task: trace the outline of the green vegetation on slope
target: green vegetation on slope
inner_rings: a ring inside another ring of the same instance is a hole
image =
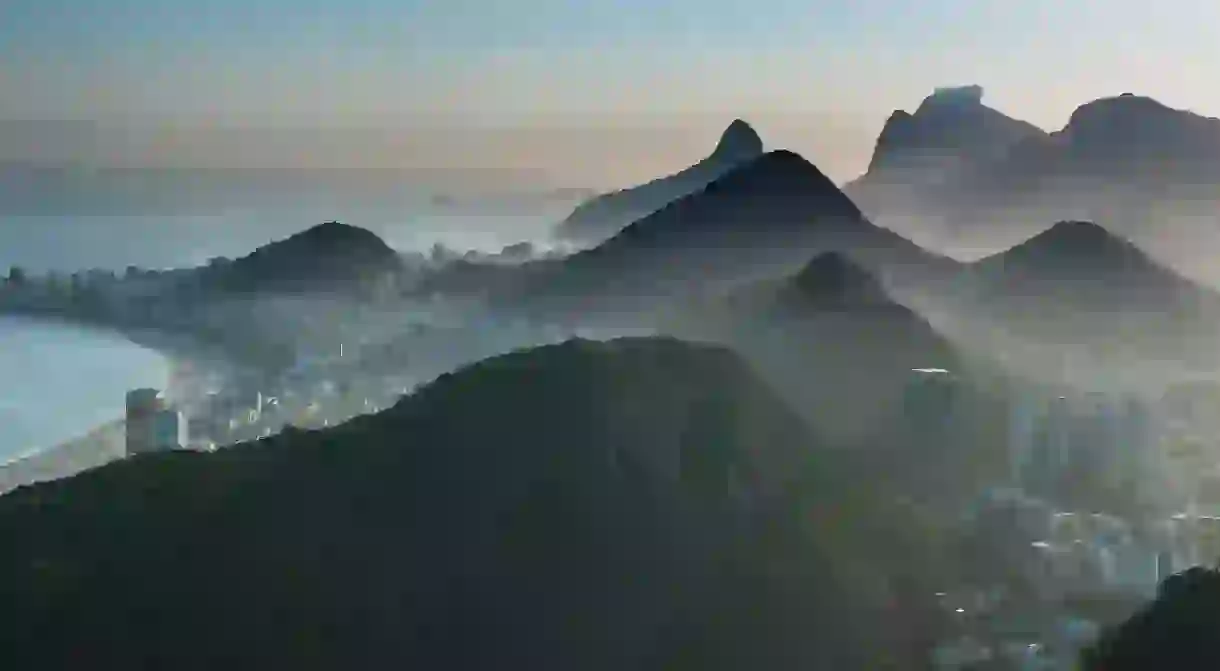
[[[0,499],[0,650],[20,668],[61,668],[80,665],[139,668],[553,668],[557,669],[880,668],[874,657],[901,627],[879,608],[880,564],[854,551],[869,528],[867,508],[838,495],[859,490],[833,463],[800,421],[727,350],[664,339],[626,339],[605,343],[578,341],[496,357],[443,377],[385,412],[320,432],[295,432],[211,454],[175,453],[138,457],[65,480],[21,489]]]

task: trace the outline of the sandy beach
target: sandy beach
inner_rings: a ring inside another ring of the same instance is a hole
[[[122,458],[126,455],[125,424],[122,418],[117,418],[51,448],[36,451],[0,463],[0,495],[24,485],[68,477]],[[197,397],[213,375],[224,377],[234,369],[218,350],[200,346],[183,337],[142,331],[122,334],[136,344],[158,351],[168,359],[170,371],[163,388],[168,398],[179,407],[189,406],[191,400]]]
[[[123,420],[117,419],[93,430],[84,435],[54,447],[0,465],[0,495],[27,484],[68,477],[125,457],[125,426]]]

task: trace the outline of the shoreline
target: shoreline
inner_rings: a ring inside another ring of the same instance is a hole
[[[172,364],[187,362],[231,369],[246,367],[241,360],[223,346],[185,332],[146,326],[128,326],[79,318],[72,315],[58,312],[14,311],[0,307],[0,320],[7,319],[60,326],[103,337],[117,339],[160,354]]]
[[[0,463],[0,496],[23,486],[66,478],[126,457],[125,432],[125,419],[119,418],[102,424],[83,434],[48,448],[34,451]]]
[[[127,331],[94,323],[78,321],[62,315],[52,314],[19,314],[0,312],[0,321],[74,331],[86,336],[130,345],[154,354],[162,360],[165,375],[156,386],[168,395],[183,371],[203,365],[218,366],[221,360],[204,352],[202,348],[193,347],[186,339],[150,331]],[[123,420],[121,402],[117,414],[78,433],[60,438],[37,447],[28,447],[12,456],[0,457],[0,469],[64,447],[85,439]],[[121,389],[116,392],[116,399],[122,400],[128,389]]]
[[[83,432],[42,448],[32,448],[13,456],[0,459],[0,497],[22,486],[71,477],[126,457],[126,436],[125,419],[120,411],[119,415]],[[222,357],[212,356],[184,339],[157,332],[125,333],[109,331],[110,335],[157,353],[165,359],[168,374],[160,389],[169,397],[178,403],[191,393],[182,382],[200,369],[229,373],[237,367]],[[108,333],[103,329],[80,325],[68,320],[55,320],[71,328],[82,328],[86,331]],[[120,397],[128,390],[120,390]]]
[[[72,437],[62,440],[48,447],[32,448],[22,453],[9,457],[0,460],[0,470],[24,461],[35,459],[50,452],[62,449],[96,435],[118,424],[123,424],[125,430],[125,421],[122,417],[106,421]]]
[[[28,447],[12,455],[0,458],[0,495],[24,485],[69,477],[126,456],[125,425],[121,400],[128,389],[116,389],[118,412],[109,419],[75,434],[38,447]],[[58,315],[39,315],[0,313],[0,319],[66,328],[88,335],[124,342],[157,354],[164,361],[165,377],[158,385],[167,396],[184,393],[180,382],[195,369],[226,370],[232,366],[218,353],[198,346],[188,338],[154,331],[136,330],[126,331],[75,320]]]

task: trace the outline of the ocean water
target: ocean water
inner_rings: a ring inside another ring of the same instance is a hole
[[[102,424],[123,416],[126,390],[146,386],[163,388],[170,377],[169,361],[159,353],[139,347],[116,335],[76,328],[64,324],[0,317],[0,464],[82,435]]]
[[[454,249],[493,252],[516,242],[545,240],[554,224],[562,219],[572,207],[567,204],[549,204],[536,207],[496,208],[491,207],[433,208],[297,207],[288,205],[271,209],[232,210],[210,214],[172,215],[74,216],[43,215],[0,215],[0,274],[15,264],[34,272],[70,272],[92,268],[120,270],[132,265],[148,268],[172,268],[202,265],[215,256],[240,257],[273,240],[280,239],[332,219],[369,229],[400,251],[427,251],[436,242]]]
[[[74,271],[93,268],[121,270],[132,264],[149,269],[197,266],[216,256],[236,257],[321,222],[336,220],[370,229],[400,251],[426,250],[438,242],[458,250],[494,251],[523,240],[543,240],[553,225],[571,209],[570,203],[550,203],[539,206],[427,208],[334,206],[282,203],[273,208],[233,209],[212,214],[116,216],[20,216],[0,214],[0,275],[16,264],[32,273]],[[163,356],[112,335],[59,324],[0,318],[0,463],[75,437],[122,415],[125,390],[142,386],[165,387],[170,364]]]

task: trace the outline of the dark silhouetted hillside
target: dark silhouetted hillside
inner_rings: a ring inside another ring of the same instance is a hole
[[[1124,95],[1092,101],[1076,109],[1063,129],[1041,138],[1031,138],[1016,146],[1000,160],[977,171],[955,187],[966,192],[944,203],[956,206],[970,206],[971,210],[958,216],[977,216],[1000,208],[1012,214],[1029,209],[1038,213],[1051,206],[1065,213],[1059,218],[1091,218],[1114,217],[1127,224],[1131,214],[1144,215],[1155,200],[1186,198],[1197,193],[1197,187],[1213,187],[1220,178],[1220,120],[1172,108],[1145,96]]]
[[[250,254],[232,261],[200,270],[204,290],[234,293],[293,293],[323,291],[349,292],[360,288],[381,275],[400,270],[402,265],[400,256],[375,234],[364,229],[335,222],[328,222],[259,248]]]
[[[734,169],[702,188],[635,222],[599,246],[570,256],[534,276],[530,289],[534,299],[540,294],[557,301],[585,305],[609,298],[648,304],[673,296],[710,291],[727,283],[782,275],[795,270],[820,251],[840,250],[883,276],[908,279],[925,277],[944,270],[952,262],[922,249],[898,235],[870,224],[855,206],[820,170],[793,152],[778,149]]]
[[[386,411],[320,432],[294,432],[210,454],[175,453],[141,456],[61,481],[16,490],[0,499],[0,649],[13,668],[163,668],[692,669],[917,668],[907,652],[890,667],[880,658],[907,629],[894,619],[917,609],[883,610],[890,570],[912,570],[888,559],[903,542],[877,525],[902,525],[901,515],[881,514],[858,481],[842,472],[802,422],[728,350],[664,339],[627,339],[603,343],[578,341],[492,358],[441,378]]]
[[[1220,332],[1220,296],[1156,263],[1134,244],[1091,222],[1062,222],[1007,251],[969,265],[958,286],[966,300],[960,311],[991,320],[1008,332],[1032,341],[1071,346],[1087,346],[1104,356],[1127,354],[1138,358],[1215,364],[1213,341]]]
[[[726,128],[713,152],[698,163],[678,173],[657,179],[642,185],[598,196],[582,204],[559,225],[557,233],[560,237],[590,242],[599,242],[613,235],[629,224],[663,207],[669,203],[700,189],[732,168],[758,157],[764,152],[762,140],[751,126],[738,118]]]
[[[925,99],[913,113],[901,110],[892,113],[879,135],[866,173],[845,186],[845,190],[872,219],[916,240],[939,242],[944,225],[940,190],[960,183],[973,171],[1000,161],[1016,145],[1046,137],[1045,132],[1029,123],[1015,119],[983,104],[983,89],[977,86],[939,89]]]
[[[1057,223],[1045,231],[1006,251],[983,259],[969,266],[969,273],[976,287],[993,294],[1001,293],[1013,298],[1037,301],[1064,301],[1075,304],[1080,310],[1095,313],[1116,313],[1125,309],[1154,308],[1169,310],[1185,301],[1197,300],[1205,295],[1205,290],[1154,261],[1133,243],[1092,222],[1071,221]]]
[[[1162,582],[1156,599],[1125,622],[1105,632],[1097,643],[1083,653],[1081,671],[1144,671],[1148,669],[1173,669],[1183,671],[1202,671],[1220,668],[1220,574],[1214,569],[1196,567],[1168,578]]]
[[[902,310],[899,306],[890,299],[879,280],[841,252],[828,252],[815,257],[787,281],[778,298],[789,310],[822,313],[829,311],[860,309]]]
[[[976,248],[1001,248],[1035,232],[1039,222],[1076,219],[1094,220],[1154,247],[1159,254],[1181,260],[1186,268],[1212,258],[1218,242],[1215,236],[1199,234],[1201,220],[1215,221],[1220,183],[1220,120],[1173,108],[1148,97],[1126,94],[1087,102],[1075,110],[1064,127],[1052,133],[996,132],[993,137],[1003,151],[981,152],[965,164],[968,169],[947,173],[935,147],[932,160],[918,159],[898,170],[871,169],[847,190],[874,220],[923,241],[918,233],[933,231],[944,243]],[[874,164],[882,166],[895,162],[886,156],[902,156],[902,152],[883,148],[899,145],[917,124],[897,117],[879,140]],[[975,146],[978,124],[944,124],[943,137],[932,145]],[[1180,241],[1188,238],[1208,248],[1199,252]]]
[[[818,254],[797,272],[778,280],[766,280],[735,289],[719,301],[713,301],[686,323],[692,335],[702,334],[727,343],[746,354],[759,370],[822,432],[838,444],[876,444],[897,439],[902,420],[903,406],[908,387],[916,382],[915,368],[957,370],[960,362],[952,346],[919,315],[892,298],[878,278],[840,252]]]
[[[1118,168],[1133,169],[1152,163],[1160,167],[1195,167],[1212,171],[1220,160],[1220,119],[1206,117],[1184,110],[1175,109],[1149,97],[1126,94],[1115,97],[1099,99],[1082,105],[1073,112],[1066,127],[1057,135],[1065,154],[1073,160],[1075,170],[1086,169],[1102,172]]]
[[[900,174],[907,170],[939,172],[943,176],[974,163],[1001,158],[1009,148],[1026,139],[1044,137],[1046,133],[1032,124],[1012,118],[982,103],[983,91],[978,85],[955,88],[939,89],[924,100],[914,113],[898,110],[891,114],[878,139],[864,180]]]

